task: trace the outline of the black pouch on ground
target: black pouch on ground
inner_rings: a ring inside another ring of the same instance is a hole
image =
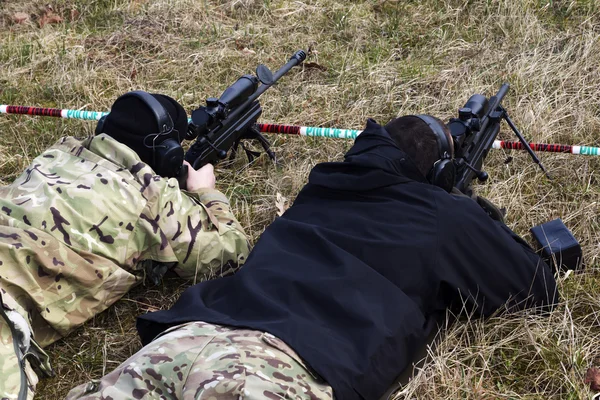
[[[559,218],[529,229],[542,251],[542,256],[548,265],[553,265],[555,269],[566,270],[580,270],[584,268],[582,252],[580,245],[573,235],[565,225],[560,218]]]

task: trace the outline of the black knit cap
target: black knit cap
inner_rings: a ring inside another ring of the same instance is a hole
[[[159,133],[161,129],[151,108],[140,98],[133,96],[125,96],[117,99],[114,103],[109,114],[105,118],[101,131],[126,145],[137,153],[141,160],[154,168],[153,161],[153,149],[144,145],[144,139],[149,135]],[[157,145],[168,139],[174,139],[181,143],[185,136],[188,126],[187,114],[181,105],[175,100],[169,96],[157,94],[150,94],[163,106],[170,116],[173,122],[174,128],[168,135],[160,135],[153,143]],[[146,140],[146,144],[151,145],[153,140]]]

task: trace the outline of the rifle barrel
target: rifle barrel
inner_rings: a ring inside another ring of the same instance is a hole
[[[291,57],[289,61],[278,70],[274,74],[272,83],[267,85],[263,84],[259,87],[255,93],[248,98],[248,104],[255,100],[257,98],[267,89],[275,83],[284,75],[291,69],[295,66],[303,62],[306,58],[306,54],[303,50],[299,50]]]
[[[291,69],[295,66],[303,62],[306,57],[306,53],[303,50],[299,50],[292,56],[288,62],[277,71],[275,73],[273,76],[273,80],[271,84],[261,84],[258,88],[243,104],[239,106],[227,116],[226,120],[230,120],[234,119],[241,113],[251,104],[263,93],[276,82]]]
[[[503,99],[507,93],[510,87],[509,83],[504,83],[498,91],[494,96],[490,98],[490,103],[488,111],[484,117],[481,122],[481,127],[480,132],[485,131],[490,120],[490,115],[498,110],[497,109],[501,104]]]

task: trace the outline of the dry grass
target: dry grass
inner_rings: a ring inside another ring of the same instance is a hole
[[[592,365],[600,363],[600,354],[598,350],[600,314],[598,294],[589,290],[598,282],[600,271],[596,269],[583,275],[563,277],[560,283],[564,302],[548,317],[525,312],[518,315],[493,317],[484,322],[480,320],[467,320],[456,323],[442,335],[443,340],[438,340],[434,350],[428,349],[427,361],[410,383],[397,393],[395,399],[447,398],[452,399],[589,399],[593,394],[584,383],[586,370]]]
[[[172,95],[190,110],[263,62],[275,70],[298,48],[311,49],[309,61],[326,68],[296,68],[263,96],[263,121],[362,129],[367,116],[384,123],[394,116],[410,113],[431,113],[448,120],[473,92],[492,93],[506,80],[513,86],[504,103],[516,123],[531,141],[600,145],[600,38],[600,7],[595,1],[489,0],[358,1],[326,0],[157,0],[57,0],[50,3],[55,13],[64,19],[61,23],[39,26],[48,0],[0,1],[0,103],[106,110],[118,95],[134,88]],[[590,272],[560,278],[563,303],[548,319],[526,314],[453,324],[420,373],[398,397],[426,399],[450,398],[577,399],[591,396],[582,379],[588,367],[600,364],[597,332],[600,303],[598,269],[599,191],[596,159],[570,155],[539,154],[556,179],[549,182],[524,153],[513,153],[513,162],[504,164],[507,153],[496,151],[486,161],[491,182],[478,188],[480,193],[508,209],[508,225],[526,237],[529,227],[560,216],[582,244]],[[135,316],[154,308],[167,308],[185,285],[174,278],[158,288],[140,286],[117,305],[49,349],[58,377],[41,383],[38,398],[62,398],[70,388],[115,367],[140,347],[134,328]],[[218,186],[229,195],[243,225],[255,241],[276,215],[275,198],[277,191],[292,200],[316,162],[339,159],[351,144],[344,140],[270,137],[283,163],[278,169],[262,158],[248,168],[242,159],[218,168]],[[94,131],[92,123],[27,117],[0,116],[0,185],[11,182],[35,155],[63,135],[85,136]],[[30,22],[18,24],[13,21],[16,12],[28,13]],[[507,126],[500,135],[509,139]]]

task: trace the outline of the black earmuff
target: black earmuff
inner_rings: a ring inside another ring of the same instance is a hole
[[[117,100],[129,97],[136,97],[145,103],[153,113],[158,125],[158,132],[150,134],[144,137],[143,144],[147,147],[153,149],[153,163],[152,167],[157,174],[164,177],[176,177],[178,176],[184,161],[184,151],[180,142],[168,136],[175,130],[171,116],[158,100],[148,93],[143,91],[132,91],[121,96]],[[104,115],[98,122],[95,133],[99,134],[103,132],[103,128],[106,117]],[[178,136],[181,133],[177,132]]]
[[[428,173],[426,178],[430,183],[443,189],[448,192],[450,192],[455,184],[456,172],[456,168],[452,156],[452,146],[445,131],[438,121],[429,115],[415,115],[427,124],[435,135],[438,146],[439,154],[439,160],[436,161]]]

